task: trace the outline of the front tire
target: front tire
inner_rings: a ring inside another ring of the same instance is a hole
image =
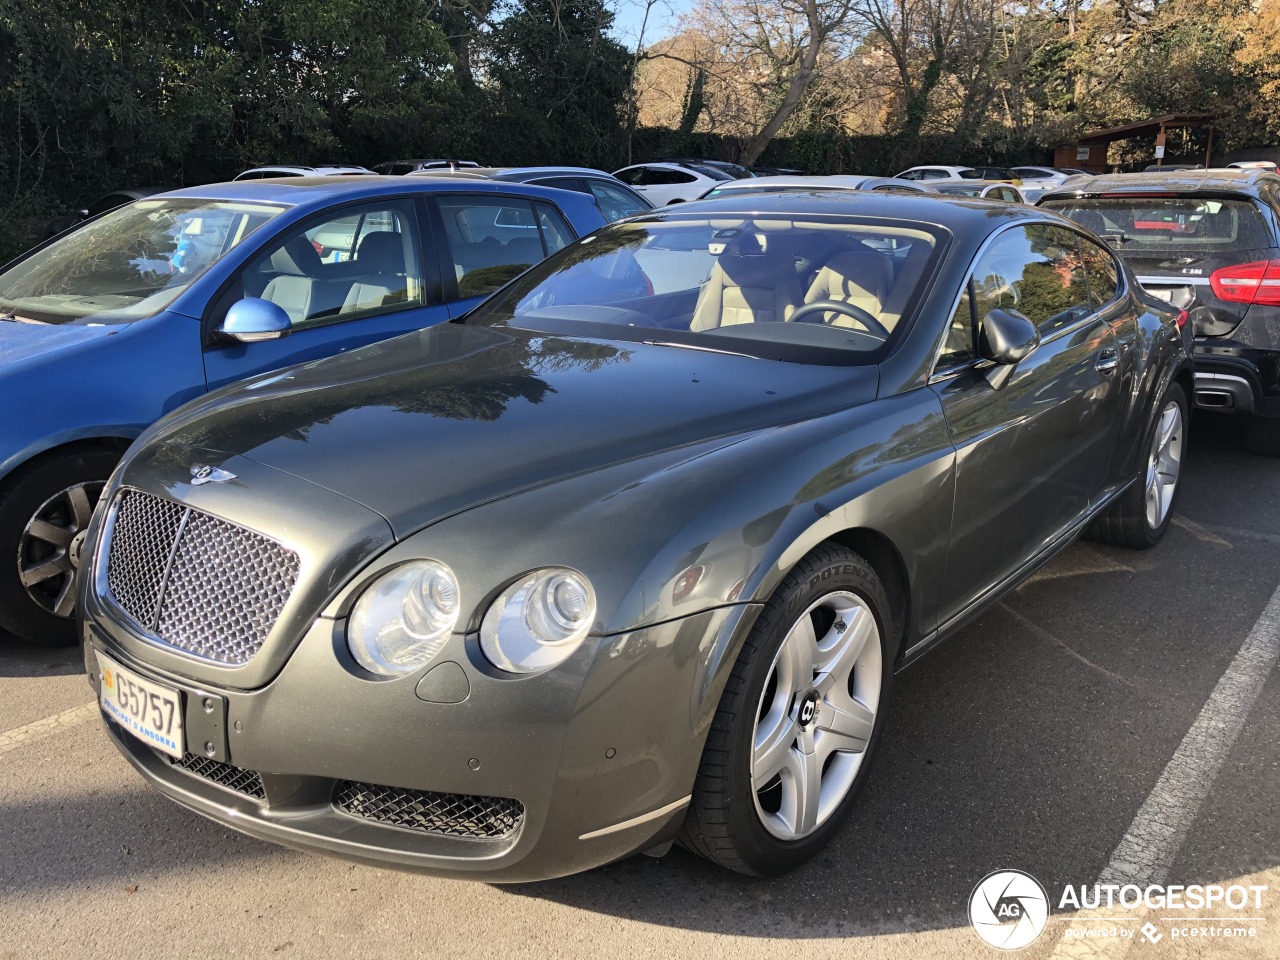
[[[1157,416],[1146,437],[1148,456],[1140,463],[1134,483],[1087,531],[1088,538],[1102,542],[1137,549],[1148,549],[1162,539],[1172,519],[1181,487],[1181,467],[1186,448],[1188,413],[1186,394],[1177,382],[1170,384],[1160,402]]]
[[[0,487],[0,627],[40,646],[66,646],[76,642],[75,569],[72,561],[83,541],[84,533],[106,481],[120,456],[117,452],[102,448],[84,448],[21,467]]]
[[[836,544],[824,544],[805,557],[784,579],[754,625],[736,661],[712,723],[680,840],[684,847],[724,867],[747,875],[774,876],[797,868],[824,847],[848,817],[869,769],[886,715],[892,672],[893,651],[888,625],[896,622],[881,580],[862,557]]]

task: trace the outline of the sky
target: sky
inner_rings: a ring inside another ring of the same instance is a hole
[[[654,41],[674,32],[679,16],[689,11],[695,5],[695,0],[657,0],[650,12],[644,38],[646,45],[651,45]],[[627,48],[635,48],[645,11],[645,0],[613,0],[612,7],[615,13],[614,34]]]

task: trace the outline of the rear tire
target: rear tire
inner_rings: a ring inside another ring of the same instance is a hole
[[[1257,455],[1273,457],[1280,457],[1280,417],[1255,416],[1250,416],[1246,424],[1244,440],[1246,449]]]
[[[71,558],[83,541],[83,533],[106,481],[118,461],[119,453],[110,449],[87,447],[54,456],[19,468],[0,488],[0,627],[40,646],[56,647],[74,644],[78,636],[75,615],[75,576]]]
[[[1148,430],[1143,448],[1149,452],[1139,465],[1136,477],[1128,490],[1100,517],[1092,523],[1086,533],[1087,538],[1108,544],[1136,549],[1148,549],[1162,539],[1173,517],[1181,487],[1181,463],[1185,454],[1188,422],[1188,408],[1185,392],[1179,383],[1171,383],[1158,405],[1158,414]],[[1153,495],[1156,499],[1153,513]]]
[[[836,544],[823,544],[801,560],[779,586],[754,625],[734,665],[712,723],[679,842],[692,852],[738,873],[773,877],[796,868],[820,851],[843,825],[869,772],[887,712],[894,652],[888,627],[896,621],[882,583],[870,565],[858,555]]]

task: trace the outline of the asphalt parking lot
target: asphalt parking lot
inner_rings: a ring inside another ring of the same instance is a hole
[[[827,852],[803,871],[778,881],[756,881],[722,872],[677,849],[661,860],[639,857],[575,877],[535,885],[500,887],[383,871],[300,854],[235,834],[174,806],[144,786],[102,734],[76,651],[40,651],[0,635],[0,957],[515,957],[534,956],[703,957],[997,957],[969,926],[966,909],[973,886],[992,870],[1016,867],[1044,884],[1055,909],[1043,934],[1022,956],[1280,957],[1280,671],[1273,671],[1251,703],[1223,680],[1248,639],[1273,638],[1278,625],[1265,614],[1280,585],[1280,465],[1242,452],[1233,424],[1204,416],[1195,421],[1178,518],[1162,546],[1143,554],[1077,543],[961,635],[897,678],[883,753],[854,818]],[[1159,937],[1073,940],[1069,931],[1097,925],[1056,906],[1061,889],[1112,875],[1122,852],[1153,832],[1170,857],[1156,883],[1268,885],[1262,908],[1247,912],[1250,936],[1189,938],[1174,932],[1189,925],[1168,912],[1114,920],[1114,928],[1150,919]],[[1244,718],[1238,732],[1205,706],[1226,697]],[[1204,760],[1216,744],[1221,763]]]

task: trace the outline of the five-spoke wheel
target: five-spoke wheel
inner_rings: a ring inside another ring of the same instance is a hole
[[[1163,408],[1154,432],[1147,467],[1145,501],[1147,522],[1152,529],[1160,528],[1169,514],[1180,473],[1184,436],[1182,408],[1176,400],[1170,400]]]
[[[55,494],[43,503],[26,524],[19,545],[17,562],[19,580],[30,598],[38,607],[58,617],[69,618],[75,613],[75,573],[79,563],[79,553],[94,509],[105,485],[104,481],[91,481],[76,484]]]
[[[820,851],[847,817],[876,750],[892,678],[893,646],[888,630],[902,622],[900,612],[893,609],[878,573],[865,559],[842,545],[824,542],[797,563],[777,587],[756,620],[737,657],[713,719],[680,840],[683,845],[724,866],[751,875],[776,875],[795,868]]]
[[[760,699],[754,733],[751,772],[756,809],[765,828],[778,839],[793,840],[807,836],[828,819],[847,794],[865,757],[878,709],[883,666],[879,633],[874,616],[864,600],[849,591],[838,591],[821,597],[802,613],[785,636]]]

